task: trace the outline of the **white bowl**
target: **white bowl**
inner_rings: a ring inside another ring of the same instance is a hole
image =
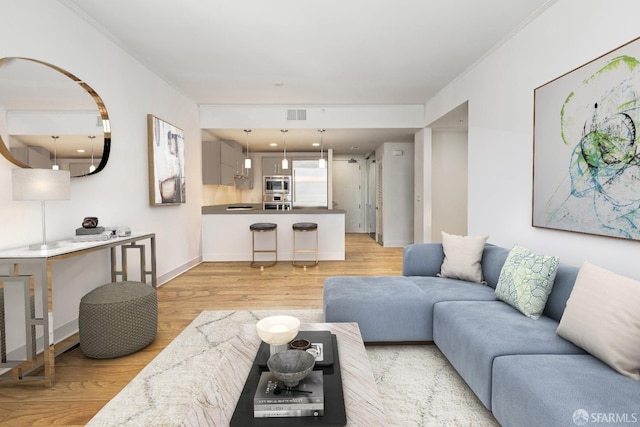
[[[273,316],[267,317],[257,322],[256,326],[259,337],[265,342],[272,345],[283,345],[288,343],[294,339],[298,333],[300,324],[300,320],[296,317],[284,315]]]

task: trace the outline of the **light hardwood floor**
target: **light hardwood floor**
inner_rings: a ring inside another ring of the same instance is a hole
[[[0,425],[21,426],[51,425],[62,426],[83,426],[203,310],[284,309],[322,309],[322,287],[326,277],[344,275],[364,276],[401,275],[402,248],[383,248],[365,234],[348,234],[346,238],[346,261],[325,261],[306,270],[293,267],[290,262],[282,261],[275,266],[264,270],[250,268],[247,262],[203,263],[158,288],[159,321],[157,338],[150,346],[135,354],[111,360],[95,360],[84,357],[78,347],[56,358],[56,382],[50,389],[39,386],[0,386]]]

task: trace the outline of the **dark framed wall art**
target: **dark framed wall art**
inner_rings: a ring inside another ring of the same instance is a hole
[[[640,240],[640,151],[637,131],[640,126],[640,37],[534,90],[533,226],[635,240]]]
[[[149,189],[150,205],[155,206],[174,205],[186,202],[185,186],[184,139],[183,130],[150,114],[147,116],[149,157]]]

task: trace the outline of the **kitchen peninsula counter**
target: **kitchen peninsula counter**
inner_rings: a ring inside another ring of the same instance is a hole
[[[233,204],[229,205],[202,206],[202,231],[203,261],[252,261],[252,233],[249,228],[251,224],[259,222],[277,223],[278,261],[290,261],[293,257],[293,237],[292,224],[299,222],[313,222],[318,224],[318,234],[319,260],[345,260],[345,211],[322,208],[295,208],[291,210],[263,210],[261,204]],[[315,233],[306,232],[297,234],[297,248],[310,248],[315,246]],[[256,249],[273,247],[273,233],[256,233]],[[266,260],[268,255],[256,253],[256,260]],[[299,254],[296,258],[303,259]]]
[[[227,205],[218,205],[202,206],[202,215],[211,214],[303,214],[307,215],[312,214],[345,214],[347,211],[336,209],[330,210],[326,208],[302,207],[289,210],[266,210],[262,209],[262,204],[231,204]]]

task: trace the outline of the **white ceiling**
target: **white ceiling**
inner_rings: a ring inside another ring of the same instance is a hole
[[[137,0],[58,0],[74,10],[176,88],[199,104],[238,105],[400,105],[422,104],[556,0],[269,0]],[[367,142],[411,140],[415,129],[377,131],[352,129],[340,130],[327,129],[325,140],[333,144],[336,151],[350,152],[350,146],[364,146]],[[267,149],[268,141],[282,142],[278,130],[255,129],[251,136],[252,144]],[[298,140],[307,145],[319,136],[315,128],[305,133],[299,130],[286,141],[293,151]],[[242,129],[211,130],[211,135],[244,143],[245,135]]]

